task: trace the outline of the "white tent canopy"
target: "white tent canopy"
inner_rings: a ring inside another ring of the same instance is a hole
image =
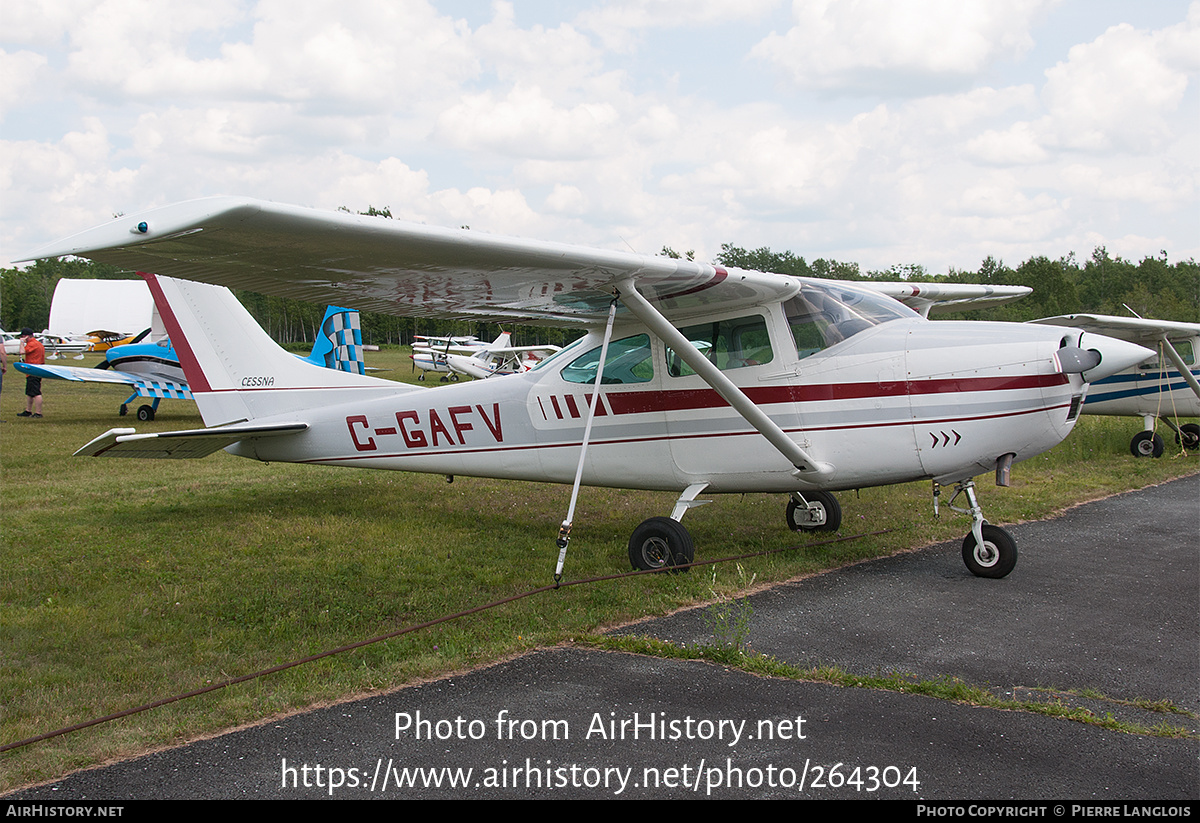
[[[148,328],[154,327],[153,338],[161,336],[162,325],[158,320],[152,296],[146,283],[141,280],[114,280],[62,279],[57,282],[52,301],[48,329],[51,333],[65,337],[83,335],[96,330],[101,330],[128,335],[136,334]]]

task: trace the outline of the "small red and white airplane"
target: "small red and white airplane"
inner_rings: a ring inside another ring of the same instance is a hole
[[[29,259],[76,255],[144,272],[176,348],[207,429],[150,434],[115,428],[79,450],[82,456],[201,457],[220,449],[252,459],[521,479],[678,492],[671,516],[650,518],[633,530],[628,552],[634,567],[653,570],[691,562],[693,542],[680,520],[707,493],[776,492],[788,496],[787,523],[795,530],[837,530],[841,518],[834,491],[927,479],[949,485],[973,525],[963,543],[964,563],[977,576],[1004,577],[1017,562],[1012,536],[985,521],[972,478],[995,471],[998,485],[1007,485],[1010,466],[1057,445],[1075,426],[1089,383],[1131,366],[1152,354],[1137,344],[1074,329],[1011,323],[929,321],[900,301],[935,310],[941,300],[1010,300],[1028,289],[900,283],[855,284],[732,269],[690,261],[488,235],[233,198],[212,198],[127,216],[39,249]],[[403,315],[582,327],[588,334],[524,374],[429,389],[312,366],[280,350],[220,285]],[[574,496],[558,538],[560,574],[574,512]]]

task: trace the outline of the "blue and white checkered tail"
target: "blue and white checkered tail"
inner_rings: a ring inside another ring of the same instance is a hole
[[[321,326],[321,334],[315,342],[312,354],[306,359],[311,362],[332,369],[361,375],[365,373],[362,337],[359,313],[355,310],[331,306],[327,310]]]

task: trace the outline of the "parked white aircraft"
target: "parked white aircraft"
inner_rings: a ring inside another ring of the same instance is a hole
[[[479,379],[524,372],[530,370],[547,357],[560,350],[560,347],[551,345],[512,347],[508,345],[511,336],[509,332],[503,332],[496,340],[470,355],[450,353],[446,354],[446,362],[452,372]]]
[[[1089,383],[1148,358],[1148,350],[1124,341],[1074,330],[1023,324],[929,321],[887,296],[851,284],[724,268],[685,260],[590,249],[229,198],[184,203],[129,216],[44,247],[30,258],[77,255],[144,272],[153,291],[208,429],[152,434],[116,428],[85,446],[78,454],[171,458],[204,456],[219,449],[265,461],[300,462],[674,491],[680,494],[670,517],[652,517],[633,530],[628,553],[635,568],[662,568],[691,562],[694,545],[680,520],[702,492],[778,492],[789,496],[786,521],[795,529],[837,529],[841,512],[831,492],[924,479],[951,485],[972,527],[963,544],[964,563],[977,575],[1002,578],[1016,565],[1017,547],[1007,532],[984,521],[972,477],[990,471],[1005,486],[1011,465],[1053,447],[1073,429]],[[525,374],[428,389],[310,366],[278,349],[225,290],[191,280],[408,315],[582,326],[587,335]],[[995,299],[995,289],[959,285],[941,295]],[[574,516],[574,496],[559,533],[559,573]],[[901,298],[915,287],[898,282],[874,287]]]
[[[449,379],[457,380],[458,378],[449,366],[447,358],[451,351],[458,353],[473,353],[488,345],[474,336],[459,336],[449,337],[414,335],[411,357],[414,368],[422,371],[417,380],[424,381],[426,372],[442,373],[441,381],[445,382]]]
[[[1175,434],[1176,443],[1191,451],[1200,448],[1200,425],[1193,423],[1179,424],[1178,417],[1200,417],[1200,370],[1196,355],[1200,350],[1200,324],[1092,314],[1077,314],[1045,318],[1031,322],[1072,327],[1123,339],[1154,349],[1155,353],[1148,359],[1128,369],[1095,382],[1085,401],[1083,412],[1087,414],[1142,417],[1145,428],[1130,441],[1131,454],[1140,457],[1161,457],[1165,449],[1163,438],[1154,431],[1160,418]]]

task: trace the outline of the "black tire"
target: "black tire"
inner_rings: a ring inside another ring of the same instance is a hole
[[[1018,553],[1014,539],[1002,528],[988,524],[982,524],[983,547],[977,550],[974,534],[969,532],[964,540],[962,548],[962,557],[968,569],[976,576],[995,579],[1006,577],[1013,569],[1017,563]]]
[[[797,522],[797,512],[801,510],[801,505],[793,499],[789,500],[787,508],[786,517],[789,528],[793,531],[821,531],[836,532],[840,527],[842,516],[841,507],[837,500],[831,493],[819,492],[805,492],[804,497],[811,504],[816,504],[824,509],[825,515],[824,523],[817,525],[810,524],[802,517],[802,522]]]
[[[119,416],[126,416],[128,412],[128,408],[126,404],[121,404],[119,408]]]
[[[1164,454],[1164,443],[1162,437],[1155,432],[1147,431],[1141,431],[1131,441],[1130,448],[1131,454],[1136,457],[1150,457],[1159,458]]]
[[[153,407],[149,405],[141,405],[137,411],[137,417],[139,421],[145,422],[154,420],[155,415],[155,411]]]
[[[1200,424],[1191,423],[1180,426],[1180,431],[1176,436],[1176,443],[1188,450],[1195,450],[1200,448]]]
[[[674,568],[692,563],[694,556],[694,546],[690,535],[682,524],[668,517],[654,517],[643,522],[632,533],[629,543],[628,554],[633,568],[640,570],[668,570],[676,572],[687,571],[687,568]]]

